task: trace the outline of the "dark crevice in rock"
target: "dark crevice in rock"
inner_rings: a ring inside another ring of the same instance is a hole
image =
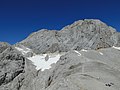
[[[114,85],[114,83],[109,83],[104,85],[110,87]]]
[[[82,63],[80,63],[76,65],[71,65],[69,68],[69,69],[73,69],[78,67],[82,65]]]
[[[53,77],[54,75],[50,76],[49,77],[46,84],[45,88],[49,87],[51,84],[53,80]]]
[[[7,73],[3,74],[5,75],[0,76],[0,87],[5,81]]]

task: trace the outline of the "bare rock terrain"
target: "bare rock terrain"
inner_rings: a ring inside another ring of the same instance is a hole
[[[24,40],[14,45],[10,45],[10,44],[4,42],[0,42],[0,90],[120,90],[120,33],[115,30],[115,29],[99,20],[89,19],[84,19],[86,20],[81,20],[77,21],[70,25],[66,26],[60,30],[49,30],[43,29],[33,33],[30,35]],[[45,59],[44,63],[48,64],[50,64],[46,62],[49,62],[51,58],[51,55],[55,56],[56,55],[57,57],[57,53],[60,57],[57,63],[53,63],[49,69],[41,70],[42,69],[37,70],[34,62],[28,58],[32,57],[37,56],[39,57],[41,54],[41,57],[45,56],[45,58],[41,58],[40,58],[39,62],[42,62],[43,59]]]

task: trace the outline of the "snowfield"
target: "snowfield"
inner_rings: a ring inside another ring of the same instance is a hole
[[[50,55],[48,61],[45,60],[45,58],[47,55],[48,54],[44,54],[42,55],[36,55],[32,57],[27,58],[30,60],[31,60],[36,67],[37,70],[41,69],[41,71],[44,71],[46,69],[50,69],[52,64],[57,62],[59,60],[60,56],[60,54],[54,55]]]
[[[74,52],[78,54],[78,56],[81,56],[81,53],[78,51],[74,50]]]
[[[102,51],[101,53],[100,51],[99,54],[103,55]]]
[[[24,55],[27,54],[27,53],[32,51],[32,50],[26,47],[23,48],[25,49],[18,47],[14,47]]]
[[[87,52],[87,50],[83,49],[81,51]]]
[[[44,71],[46,69],[50,69],[52,64],[57,62],[59,59],[61,55],[59,54],[57,54],[53,55],[55,54],[48,55],[48,59],[46,62],[45,58],[47,55],[48,54],[43,54],[41,55],[35,55],[32,57],[28,57],[29,61],[30,59],[36,67],[37,70],[41,69],[41,71]],[[32,51],[32,50],[26,47],[22,48],[18,47],[14,47],[24,55],[27,54],[27,53]]]
[[[117,47],[113,46],[112,48],[120,50],[120,47]]]

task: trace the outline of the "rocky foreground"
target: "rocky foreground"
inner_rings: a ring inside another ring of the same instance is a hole
[[[0,42],[0,90],[120,90],[120,33],[118,32],[113,28],[100,21],[100,20],[87,19],[85,20],[81,20],[74,23],[65,27],[61,30],[60,31],[54,30],[42,30],[33,33],[24,40],[12,46],[8,43]],[[43,67],[42,64],[46,64]]]

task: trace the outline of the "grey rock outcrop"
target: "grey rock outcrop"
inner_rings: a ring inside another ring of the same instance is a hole
[[[49,59],[49,55],[47,55],[46,54],[45,61],[48,61]]]
[[[11,44],[9,44],[5,42],[0,42],[0,53],[1,53],[6,49],[11,46],[9,45]]]
[[[15,47],[10,46],[1,53],[0,54],[0,90],[19,90],[21,89],[19,88],[28,87],[24,85],[29,85],[29,83],[36,75],[35,65],[34,67],[32,63],[33,62],[31,62],[24,57],[21,53],[14,48]],[[28,90],[30,90],[29,88]]]
[[[15,77],[19,75],[19,74],[24,72],[24,69],[25,59],[22,55],[18,54],[18,52],[11,47],[10,47],[8,48],[4,51],[4,52],[0,54],[0,85],[7,84],[12,81]]]
[[[120,33],[116,33],[112,35],[111,39],[114,43],[114,46],[116,46],[120,47]]]
[[[53,53],[57,51],[62,52],[66,52],[70,50],[78,50],[80,51],[82,49],[94,49],[96,50],[102,48],[106,48],[114,46],[112,45],[119,46],[120,46],[120,33],[116,32],[117,31],[113,28],[109,26],[108,26],[104,23],[99,20],[88,19],[82,20],[77,21],[72,24],[65,27],[61,30],[60,31],[54,30],[44,30],[44,29],[37,32],[32,33],[29,37],[19,43],[25,46],[30,48],[31,49],[36,53],[38,54],[42,53],[46,53],[48,52]]]

